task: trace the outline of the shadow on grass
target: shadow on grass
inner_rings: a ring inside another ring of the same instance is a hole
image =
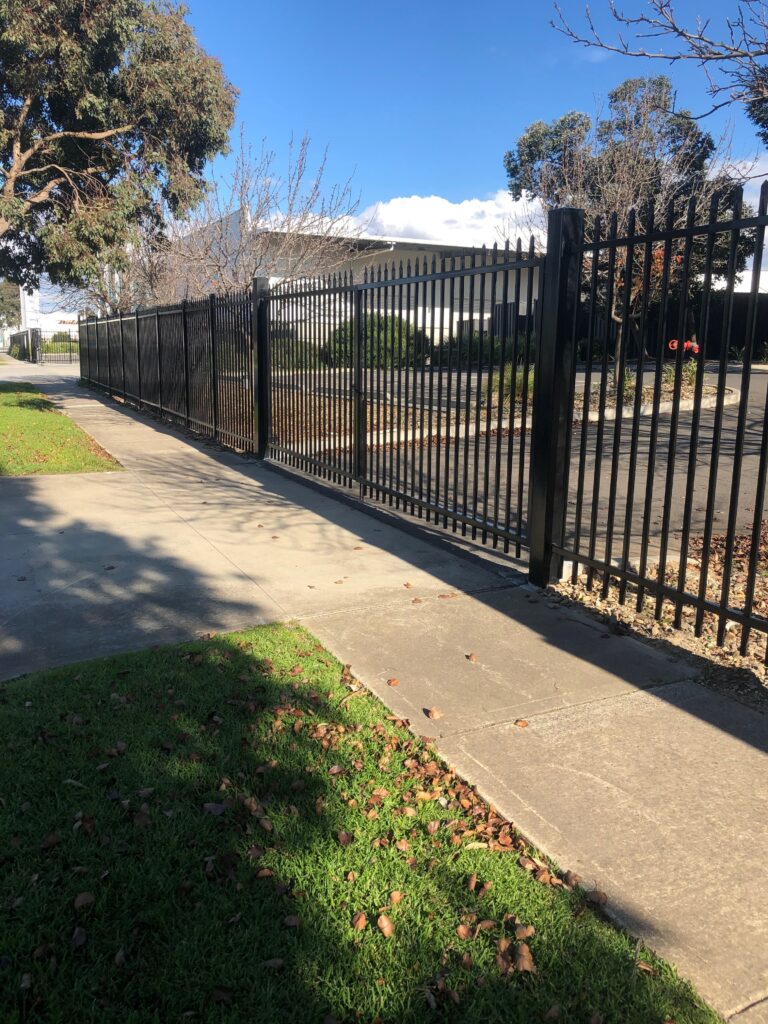
[[[665,966],[636,947],[586,909],[582,894],[536,881],[518,866],[514,838],[506,852],[498,846],[506,826],[369,695],[350,698],[342,668],[305,631],[265,626],[249,633],[93,662],[15,681],[0,691],[0,721],[9,756],[0,768],[4,801],[0,822],[0,889],[7,916],[0,938],[0,981],[5,1021],[233,1021],[531,1022],[538,1021],[690,1024],[717,1020]],[[535,926],[528,942],[537,971],[506,973],[498,942],[508,938],[514,951],[516,922]],[[381,912],[390,917],[395,933],[387,939],[375,925]],[[351,923],[361,910],[368,926],[356,932]],[[459,924],[467,922],[472,938],[456,935]]]
[[[0,409],[18,409],[36,411],[54,411],[50,401],[41,395],[39,388],[32,384],[23,382],[0,381],[0,396],[9,395],[14,396],[12,400],[4,400],[0,397]]]

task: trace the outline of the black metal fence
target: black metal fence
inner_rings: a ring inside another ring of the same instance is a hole
[[[350,273],[270,286],[260,279],[248,293],[80,323],[82,378],[131,403],[238,449],[268,457],[361,494],[362,498],[529,558],[530,579],[543,586],[567,572],[571,580],[643,606],[650,600],[657,617],[670,608],[675,626],[688,617],[697,632],[714,620],[717,643],[735,626],[745,651],[751,631],[768,632],[765,501],[768,460],[768,366],[768,332],[761,290],[768,192],[764,185],[756,213],[743,207],[741,194],[714,201],[707,211],[674,208],[585,226],[581,212],[561,209],[550,214],[545,256],[531,243],[439,260],[374,265],[355,279]]]
[[[126,314],[80,321],[81,379],[132,405],[240,451],[256,452],[254,416],[254,364],[252,336],[252,299],[250,291],[226,296],[213,295],[203,299]]]
[[[276,286],[270,297],[272,431],[269,450],[276,459],[339,483],[359,487],[362,496],[479,539],[520,552],[526,541],[528,457],[536,315],[542,260],[531,242],[529,248],[480,250],[466,257],[369,267],[357,284],[347,275]]]
[[[689,202],[683,222],[675,206],[640,219],[632,213],[621,235],[616,222],[590,225],[588,234],[579,213],[568,210],[559,216],[570,237],[569,251],[561,260],[570,275],[557,327],[544,335],[543,345],[559,365],[559,387],[541,390],[540,422],[554,424],[562,444],[553,455],[552,472],[541,493],[552,503],[552,534],[532,561],[531,574],[535,582],[547,582],[567,560],[573,582],[586,569],[586,585],[607,592],[614,581],[621,604],[630,598],[640,610],[650,599],[657,619],[667,604],[676,628],[687,617],[698,636],[709,623],[720,645],[731,627],[741,625],[740,650],[746,653],[751,630],[768,631],[768,590],[763,584],[766,572],[766,470],[768,462],[768,367],[755,365],[768,359],[768,321],[760,316],[768,183],[762,187],[757,212],[744,209],[740,190],[726,202],[716,197],[704,212]],[[733,315],[741,298],[744,315]]]
[[[29,328],[11,334],[9,338],[9,353],[16,358],[26,361],[41,363],[73,364],[79,361],[79,342],[77,334],[71,334],[68,330],[47,331],[37,328]]]

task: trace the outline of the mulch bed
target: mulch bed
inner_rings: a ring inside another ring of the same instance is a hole
[[[710,613],[704,615],[701,636],[695,634],[696,609],[683,605],[681,627],[677,630],[674,625],[675,605],[667,599],[663,604],[660,620],[654,619],[655,599],[647,594],[641,612],[636,611],[637,588],[629,585],[625,604],[619,604],[619,585],[612,580],[606,597],[601,596],[602,577],[596,573],[589,590],[587,576],[584,572],[574,584],[569,580],[552,588],[558,598],[568,603],[577,603],[598,611],[612,630],[630,631],[650,643],[673,647],[694,659],[706,683],[768,711],[768,678],[766,670],[766,635],[754,629],[750,633],[745,654],[740,653],[742,629],[736,622],[727,623],[722,647],[717,645],[718,617]],[[736,536],[729,578],[730,582],[728,604],[736,609],[744,606],[751,548],[751,535]],[[768,520],[762,524],[755,582],[753,609],[756,614],[768,618]],[[707,580],[707,599],[720,601],[726,553],[726,537],[718,534],[711,539]],[[689,592],[697,593],[704,540],[698,536],[691,539],[685,586]],[[677,585],[677,567],[673,565],[666,570],[669,584]],[[651,565],[649,575],[653,576],[656,567]]]

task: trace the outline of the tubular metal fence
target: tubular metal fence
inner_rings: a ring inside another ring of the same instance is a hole
[[[11,334],[9,340],[9,353],[15,357],[25,361],[40,363],[72,364],[79,361],[79,338],[66,330],[52,331],[44,331],[38,328],[29,328]]]
[[[735,626],[745,651],[752,631],[768,633],[768,589],[762,588],[768,532],[764,526],[768,441],[768,365],[768,310],[760,290],[768,196],[764,184],[756,212],[743,207],[741,193],[714,200],[707,211],[675,207],[587,225],[579,210],[557,210],[550,213],[545,255],[534,245],[477,250],[470,256],[371,266],[357,279],[349,273],[278,284],[259,279],[248,292],[80,323],[82,380],[231,447],[265,457],[358,493],[361,498],[528,558],[531,581],[543,586],[567,573],[572,581],[642,607],[650,600],[657,618],[670,607],[675,627],[688,617],[697,633],[714,620],[717,643]]]
[[[251,292],[242,292],[234,295],[218,296],[103,318],[90,318],[80,322],[81,371],[83,380],[132,405],[240,451],[255,452],[254,399],[254,366],[251,319],[252,311]]]
[[[270,296],[270,330],[272,357],[272,429],[269,452],[278,460],[336,482],[360,487],[360,495],[471,536],[519,552],[525,544],[528,449],[536,308],[542,259],[531,244],[528,250],[479,250],[473,256],[376,267],[366,271],[358,284],[347,275],[276,286]]]

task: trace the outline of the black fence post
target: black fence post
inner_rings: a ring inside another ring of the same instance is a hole
[[[531,453],[528,535],[530,552],[529,577],[533,584],[544,587],[561,575],[562,559],[553,552],[553,542],[562,543],[567,505],[569,419],[573,411],[569,407],[570,386],[573,369],[573,335],[578,304],[581,251],[584,227],[583,212],[571,207],[551,211],[548,218],[547,245],[542,296],[542,311],[535,365]]]
[[[155,324],[156,346],[157,363],[158,385],[158,403],[159,415],[162,419],[163,413],[162,390],[162,361],[161,350],[160,327],[159,307],[155,307]]]
[[[142,393],[141,370],[140,345],[139,318],[138,308],[135,312],[136,355],[137,389],[137,405],[140,410],[142,409]]]
[[[80,368],[80,378],[83,379],[82,341],[81,340],[81,316],[78,311],[77,329],[78,341],[78,360]]]
[[[107,362],[107,390],[110,397],[113,397],[112,384],[111,346],[110,343],[110,329],[109,320],[105,318],[103,322],[104,326],[106,350]]]
[[[186,429],[190,428],[190,403],[189,380],[189,364],[188,341],[187,316],[187,302],[186,298],[182,302],[181,308],[182,326],[182,337],[184,369],[185,420]]]
[[[252,381],[255,454],[259,459],[267,458],[271,431],[271,368],[269,288],[269,279],[265,277],[253,278],[252,287],[252,312],[251,335],[253,380]]]
[[[125,363],[124,340],[123,313],[120,309],[119,314],[120,351],[121,353],[121,368],[122,390],[123,401],[125,402],[126,397],[125,378]]]
[[[209,324],[211,343],[211,369],[212,391],[212,417],[213,421],[212,425],[214,438],[218,438],[219,402],[217,365],[215,333],[215,315],[216,297],[215,293],[210,293],[209,298]]]
[[[354,291],[354,339],[353,356],[354,360],[353,407],[353,435],[355,478],[360,482],[362,496],[364,496],[364,480],[367,467],[367,451],[366,408],[364,388],[364,337],[363,314],[363,289],[358,286]]]
[[[99,321],[98,317],[94,317],[95,345],[96,367],[96,382],[98,387],[102,387],[101,370],[100,334],[99,331]]]

